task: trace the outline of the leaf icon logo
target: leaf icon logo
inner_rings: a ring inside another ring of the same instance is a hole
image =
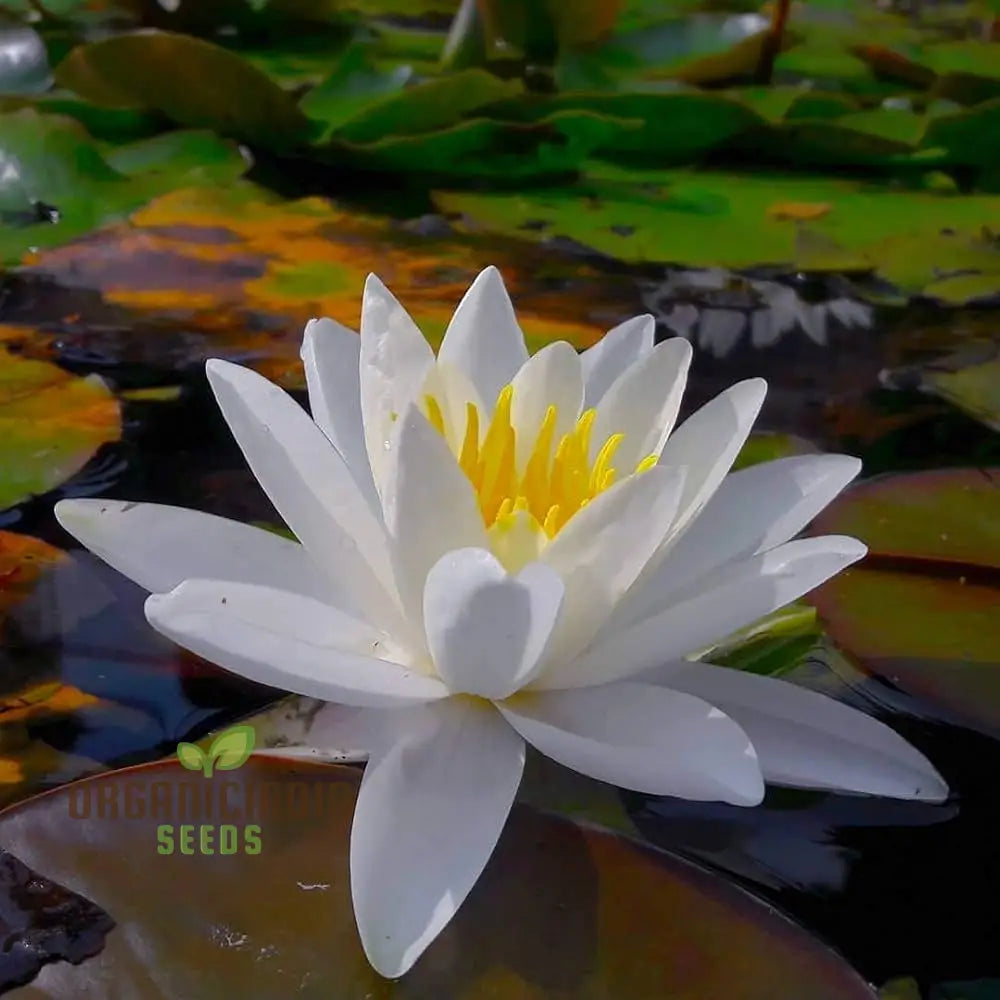
[[[210,778],[214,770],[235,770],[246,762],[253,750],[255,742],[255,731],[251,725],[237,725],[222,732],[214,739],[207,752],[192,743],[182,742],[177,746],[177,758],[181,765],[190,770],[202,771],[206,778]]]

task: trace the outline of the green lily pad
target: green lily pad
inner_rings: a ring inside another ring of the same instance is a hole
[[[1000,159],[1000,97],[956,114],[937,116],[931,119],[922,142],[923,147],[946,149],[950,162],[986,167],[996,164]]]
[[[913,388],[943,398],[991,428],[1000,432],[1000,354],[994,343],[978,349],[974,348],[917,368],[902,369],[886,373],[884,380],[890,387]]]
[[[877,249],[884,240],[895,237],[906,243],[914,254],[924,254],[927,240],[944,229],[972,237],[980,233],[984,219],[1000,217],[1000,198],[898,190],[887,185],[766,173],[743,175],[719,172],[635,171],[590,164],[587,172],[594,178],[577,186],[508,195],[437,191],[433,197],[439,208],[483,230],[527,240],[549,240],[558,235],[625,263],[673,263],[693,266],[738,268],[762,264],[789,264],[797,259],[801,234],[816,234],[837,245],[845,256],[867,258],[872,269],[878,267]],[[947,259],[924,258],[928,266],[948,267]]]
[[[524,123],[474,119],[443,129],[417,135],[389,136],[376,142],[360,144],[335,141],[328,147],[329,155],[361,168],[391,171],[422,172],[463,177],[541,177],[562,174],[573,170],[599,147],[621,132],[624,123],[585,112],[566,111],[554,114],[537,122]]]
[[[48,492],[79,471],[102,445],[117,440],[122,432],[118,404],[104,382],[95,376],[83,378],[73,375],[47,362],[23,359],[0,348],[0,509],[12,506],[32,496]]]
[[[333,136],[340,141],[355,144],[368,144],[440,130],[453,126],[474,111],[520,92],[522,86],[516,81],[506,82],[482,70],[470,69],[426,81],[406,89],[395,88],[380,99],[370,100],[356,107],[348,117],[343,116],[338,104],[321,84],[319,97],[308,94],[302,105],[309,113],[322,121],[329,112],[333,117],[321,140]]]
[[[249,168],[249,163],[234,143],[220,138],[210,131],[176,130],[110,149],[105,158],[111,167],[127,177],[155,174],[181,175],[186,184],[198,181],[209,183],[227,184],[241,177]]]
[[[181,126],[209,129],[269,148],[289,148],[305,137],[309,124],[290,96],[264,74],[234,54],[209,42],[172,32],[144,31],[113,36],[75,48],[55,70],[56,82],[97,104],[111,107],[157,110]]]
[[[401,90],[413,75],[410,67],[400,66],[388,71],[381,70],[372,65],[364,48],[360,46],[352,46],[342,53],[336,66],[299,104],[300,109],[310,117],[323,123],[327,137],[373,104]]]
[[[661,1000],[665,995],[701,1000],[767,1000],[791,994],[817,1000],[874,1000],[874,993],[838,957],[774,911],[724,880],[661,852],[522,808],[515,809],[487,870],[454,920],[408,975],[390,985],[370,970],[358,942],[350,899],[347,845],[359,776],[355,769],[253,758],[240,768],[208,779],[169,762],[121,770],[30,801],[0,816],[0,834],[6,847],[26,863],[105,908],[117,925],[99,956],[78,966],[62,963],[45,967],[32,985],[11,993],[11,1000],[39,1000],[134,992],[148,1000],[206,1000],[220,996],[251,996],[258,1000],[381,997],[587,998],[624,995],[635,1000]],[[146,806],[155,782],[162,800],[179,798],[188,785],[218,798],[224,785],[230,834],[193,832],[193,853],[180,853],[182,823]],[[255,810],[252,804],[276,795],[288,802]],[[75,822],[86,826],[87,837],[68,834]],[[96,803],[117,801],[123,806],[114,812]]]
[[[525,102],[507,102],[491,110],[496,114],[522,120],[531,120],[557,112],[571,111],[588,112],[614,119],[633,121],[636,126],[617,133],[613,141],[599,148],[600,154],[608,158],[653,158],[659,163],[684,163],[720,145],[744,131],[764,123],[764,119],[748,103],[733,97],[694,91],[656,93],[567,94]]]
[[[0,263],[19,263],[27,250],[59,245],[123,216],[166,190],[203,184],[231,183],[249,167],[234,145],[207,132],[175,131],[105,152],[76,121],[59,115],[40,115],[30,107],[0,116],[0,215]]]
[[[866,560],[832,579],[808,597],[836,642],[865,668],[968,723],[994,733],[1000,726],[1000,608],[1000,469],[952,469],[886,476],[864,482],[839,497],[812,525],[814,534],[848,534],[861,539],[871,550]]]
[[[733,464],[732,469],[734,471],[756,464],[792,456],[817,453],[819,449],[813,443],[802,437],[786,433],[758,431],[750,435]]]
[[[979,298],[988,298],[1000,292],[1000,244],[995,237],[982,233],[960,233],[949,229],[925,236],[919,255],[915,253],[912,239],[905,236],[891,237],[871,249],[871,256],[879,262],[878,273],[908,295],[920,293],[948,305],[963,305]]]

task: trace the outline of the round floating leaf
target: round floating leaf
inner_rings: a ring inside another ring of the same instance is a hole
[[[324,134],[324,139],[333,135],[340,141],[360,144],[375,143],[383,140],[432,132],[453,126],[477,109],[520,93],[521,86],[518,82],[502,80],[480,69],[468,69],[425,81],[417,85],[386,94],[382,99],[367,102],[348,117],[342,117],[341,108],[324,84],[306,97],[302,105],[313,116],[325,122],[329,116],[330,126]]]
[[[628,997],[632,1000],[768,1000],[785,995],[822,1000],[875,1000],[867,986],[836,956],[773,910],[720,879],[662,853],[523,809],[515,810],[489,866],[458,915],[412,971],[394,984],[379,979],[366,962],[355,931],[348,876],[348,840],[358,781],[357,770],[253,758],[241,769],[206,781],[169,762],[127,769],[48,794],[0,816],[0,836],[8,849],[28,864],[102,906],[118,924],[101,955],[77,967],[62,963],[45,968],[31,986],[11,994],[11,1000],[137,995],[147,1000],[208,1000],[224,995],[269,1000],[375,997],[490,997],[500,1000]],[[163,803],[178,801],[193,784],[200,801],[224,799],[229,834],[204,828],[220,821],[202,812],[184,854],[180,817],[166,816]]]
[[[838,498],[813,524],[812,533],[853,535],[870,546],[868,558],[830,581],[809,596],[835,640],[869,670],[987,731],[1000,729],[1000,520],[1000,469],[950,469],[881,477],[861,483]]]
[[[972,347],[926,365],[885,371],[879,378],[886,387],[903,390],[918,390],[943,398],[994,430],[1000,431],[1000,351],[994,344],[983,344],[980,348]]]
[[[723,144],[742,132],[764,123],[764,119],[748,104],[732,97],[715,94],[685,91],[669,93],[568,94],[526,102],[505,102],[493,111],[523,120],[533,120],[557,112],[588,112],[612,119],[633,122],[634,126],[611,134],[608,142],[599,147],[602,156],[612,159],[624,156],[630,159],[649,157],[660,163],[683,163]]]
[[[141,31],[107,38],[75,48],[56,69],[56,82],[98,104],[112,107],[153,109],[159,111],[178,124],[193,128],[207,128],[272,149],[294,146],[305,134],[309,124],[289,95],[263,73],[236,55],[211,43],[185,35],[156,31]]]
[[[175,130],[114,148],[106,154],[106,160],[112,168],[127,176],[139,176],[153,174],[173,175],[182,178],[185,186],[199,180],[223,184],[230,183],[244,174],[250,165],[235,143],[220,138],[212,132],[195,130]]]
[[[515,196],[473,192],[434,192],[437,207],[490,232],[545,242],[559,236],[626,263],[664,262],[691,266],[740,268],[768,263],[788,265],[798,258],[797,247],[804,231],[833,241],[845,254],[863,255],[872,270],[879,265],[877,251],[883,241],[894,237],[905,241],[914,255],[924,255],[928,240],[945,229],[970,237],[980,234],[984,219],[1000,217],[1000,197],[944,194],[898,190],[886,185],[773,173],[743,174],[703,171],[627,169],[608,164],[588,164],[590,178],[576,186],[524,192]],[[809,222],[768,214],[778,197],[784,203],[829,206],[829,211]],[[927,263],[946,268],[949,261],[926,258]],[[840,269],[840,259],[832,261],[832,269]]]
[[[392,136],[365,145],[335,142],[328,147],[330,156],[362,169],[392,170],[467,177],[543,177],[564,174],[574,169],[596,149],[613,140],[627,123],[585,112],[558,112],[537,122],[501,122],[475,118],[438,131],[400,137]]]
[[[122,432],[118,404],[103,381],[97,376],[77,377],[47,362],[24,359],[0,349],[0,510],[35,495],[48,492],[83,468],[100,446],[117,440]]]
[[[41,574],[48,568],[66,558],[65,553],[41,540],[22,534],[0,531],[0,624],[4,621],[10,608],[28,597]]]

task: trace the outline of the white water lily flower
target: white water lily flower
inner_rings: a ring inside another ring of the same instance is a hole
[[[844,536],[789,540],[859,472],[859,462],[843,455],[788,458],[727,475],[761,406],[766,386],[760,379],[737,383],[674,429],[692,350],[682,338],[654,345],[651,316],[624,322],[581,356],[567,343],[554,343],[530,358],[498,271],[482,272],[457,308],[437,357],[403,308],[374,276],[366,284],[360,336],[327,319],[309,323],[302,347],[313,419],[283,391],[249,369],[213,360],[207,369],[217,400],[256,477],[300,542],[192,510],[104,500],[63,500],[56,509],[61,523],[98,555],[153,593],[145,606],[152,626],[194,652],[251,679],[345,706],[312,732],[370,750],[353,824],[350,860],[353,898],[364,951],[380,974],[403,975],[454,915],[489,859],[515,797],[528,743],[567,767],[628,789],[750,806],[761,802],[765,782],[941,801],[947,788],[928,761],[885,725],[823,696],[771,679],[689,661],[683,658],[802,595],[865,554],[862,544]]]

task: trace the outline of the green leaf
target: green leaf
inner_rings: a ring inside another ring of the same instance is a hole
[[[322,122],[325,127],[324,135],[328,136],[374,104],[403,89],[412,76],[412,69],[407,66],[398,66],[391,70],[382,70],[373,66],[364,47],[357,45],[345,50],[332,72],[316,87],[307,94],[299,104],[300,109],[311,118]]]
[[[563,174],[574,169],[599,146],[603,145],[629,124],[583,112],[562,112],[537,122],[525,123],[473,119],[445,129],[412,136],[390,137],[366,145],[335,143],[328,148],[331,156],[359,168],[418,172],[463,177],[542,177]]]
[[[902,190],[890,185],[767,172],[740,174],[709,171],[639,170],[594,163],[586,165],[590,177],[576,185],[522,192],[515,198],[493,193],[438,191],[432,197],[440,210],[460,216],[481,230],[537,242],[559,236],[626,263],[668,263],[698,267],[740,268],[765,264],[794,266],[802,233],[815,233],[840,247],[842,257],[867,259],[869,268],[878,268],[880,246],[888,239],[898,239],[930,267],[947,268],[948,259],[925,254],[935,235],[946,229],[970,239],[981,232],[984,220],[1000,217],[1000,197]],[[781,210],[794,205],[799,215]]]
[[[250,756],[253,750],[255,741],[255,729],[250,725],[237,725],[226,730],[218,735],[213,741],[208,752],[208,756],[214,763],[215,769],[226,770],[233,770],[239,768]]]
[[[350,118],[324,130],[323,141],[333,137],[342,142],[366,144],[448,128],[459,122],[473,111],[520,92],[521,86],[517,81],[504,81],[481,69],[469,69],[434,79],[400,90],[362,108]],[[322,103],[317,101],[318,109],[322,109]]]
[[[189,770],[198,771],[202,771],[208,759],[201,749],[193,743],[183,742],[178,744],[176,753],[178,760],[182,766]]]
[[[0,510],[51,490],[82,469],[102,445],[119,440],[121,424],[118,404],[101,378],[75,376],[48,362],[23,358],[0,348]]]
[[[922,144],[926,148],[942,148],[947,150],[951,162],[984,167],[995,165],[1000,159],[1000,97],[971,109],[954,114],[935,117],[929,123]]]
[[[490,110],[492,114],[523,121],[537,120],[559,112],[585,112],[619,120],[635,121],[636,127],[615,133],[612,140],[599,147],[601,155],[608,158],[653,159],[659,164],[687,162],[719,146],[740,133],[764,123],[764,119],[745,102],[728,96],[694,91],[659,93],[568,94],[528,101],[506,102]]]
[[[116,35],[74,49],[54,72],[58,83],[97,104],[117,108],[155,109],[181,126],[206,128],[268,148],[283,149],[295,146],[307,133],[308,120],[296,107],[290,95],[242,58],[214,44],[188,36],[157,30]]]
[[[813,443],[804,438],[790,434],[775,432],[753,432],[744,445],[732,466],[733,471],[753,465],[791,456],[815,453],[819,450]]]
[[[241,177],[250,166],[234,143],[220,138],[210,131],[178,130],[110,149],[105,158],[111,167],[127,177],[155,174],[175,175],[183,178],[184,185],[200,181],[210,183],[227,184]]]
[[[973,348],[919,367],[900,369],[886,373],[882,378],[889,387],[913,388],[944,399],[958,407],[970,416],[1000,433],[1000,356],[995,345],[985,343],[980,350]],[[1000,274],[994,280],[994,293],[1000,295]]]

